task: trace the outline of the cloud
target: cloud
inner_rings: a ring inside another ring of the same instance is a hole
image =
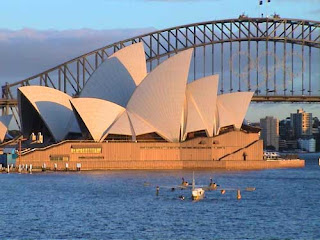
[[[135,29],[94,30],[92,29],[65,30],[64,31],[50,30],[39,31],[39,30],[25,28],[21,30],[15,31],[4,29],[0,29],[0,84],[2,85],[6,82],[12,83],[26,78],[39,73],[73,58],[85,53],[112,43],[121,40],[156,30],[152,28]]]

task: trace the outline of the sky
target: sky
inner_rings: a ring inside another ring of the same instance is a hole
[[[261,13],[270,14],[275,12],[279,14],[283,17],[309,19],[316,19],[320,14],[320,0],[272,0],[268,5],[264,4],[260,8],[257,0],[152,0],[48,0],[11,0],[9,1],[1,1],[0,28],[18,30],[24,28],[32,28],[40,30],[53,29],[58,30],[87,28],[94,29],[113,29],[140,28],[153,27],[158,29],[195,22],[220,19],[235,18],[244,13],[253,17],[257,16]]]
[[[244,13],[250,17],[258,17],[262,12],[265,16],[276,13],[285,18],[293,18],[315,20],[320,21],[320,0],[272,0],[269,5],[263,4],[260,8],[257,0],[132,0],[6,0],[2,0],[0,11],[0,84],[21,80],[85,53],[114,42],[156,30],[191,23],[222,19],[237,18],[240,14]],[[308,111],[313,111],[320,117],[319,105],[303,104],[283,104],[279,105],[269,104],[252,104],[247,116],[250,121],[255,121],[266,115],[276,115],[280,118],[284,118],[296,109],[301,107]]]

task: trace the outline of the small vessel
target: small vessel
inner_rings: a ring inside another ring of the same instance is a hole
[[[204,195],[205,191],[204,189],[200,187],[201,188],[195,188],[195,185],[194,172],[193,173],[192,189],[192,193],[191,196],[192,200],[200,200],[204,198],[205,194]]]
[[[212,192],[216,191],[220,191],[221,195],[223,195],[228,191],[236,191],[237,195],[236,196],[239,201],[242,198],[241,193],[241,191],[253,192],[257,189],[255,187],[237,188],[221,188],[220,185],[216,184],[211,177],[209,185],[205,185],[205,186],[201,185],[196,187],[195,182],[194,173],[193,171],[193,175],[192,184],[189,184],[183,177],[182,179],[182,183],[177,186],[163,186],[163,188],[166,188],[171,190],[171,192],[175,192],[177,189],[184,190],[190,190],[191,188],[191,199],[194,201],[199,201],[205,198],[206,198],[205,193],[205,191]],[[159,192],[160,188],[158,185],[156,188],[156,196],[159,196]],[[186,199],[184,195],[179,195],[178,199],[182,200]],[[209,193],[207,197],[211,197]]]
[[[186,181],[185,180],[182,176],[182,180],[181,187],[185,187],[189,186],[189,183]]]
[[[211,190],[216,190],[218,186],[215,182],[214,183],[212,178],[210,178],[210,183],[208,189]]]
[[[263,154],[263,158],[266,160],[277,160],[281,158],[280,154],[278,153],[280,152],[276,152],[264,151]]]
[[[199,200],[203,199],[205,195],[203,194],[205,193],[204,189],[200,188],[196,188],[192,190],[192,200]]]

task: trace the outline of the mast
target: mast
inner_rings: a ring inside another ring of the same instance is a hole
[[[195,188],[195,183],[194,172],[193,170],[193,175],[192,186],[192,190],[196,189]]]

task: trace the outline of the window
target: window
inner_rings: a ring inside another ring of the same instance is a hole
[[[102,152],[102,148],[100,147],[91,147],[75,148],[71,147],[71,153],[89,154],[101,154]]]
[[[50,161],[69,161],[69,156],[63,155],[50,155]]]
[[[78,159],[81,160],[91,160],[100,159],[104,159],[104,156],[79,156]]]

